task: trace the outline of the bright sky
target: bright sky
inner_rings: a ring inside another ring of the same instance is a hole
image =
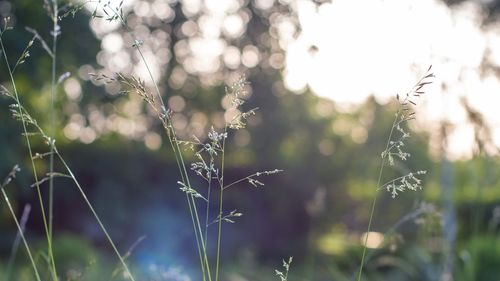
[[[307,86],[318,95],[345,104],[360,103],[373,93],[379,101],[386,101],[397,93],[403,93],[413,86],[419,76],[432,64],[437,77],[435,85],[429,90],[418,118],[425,121],[425,127],[434,132],[439,132],[438,120],[446,120],[455,126],[450,136],[448,151],[453,158],[471,157],[472,126],[466,124],[466,115],[459,101],[464,97],[473,108],[483,113],[492,128],[495,144],[500,147],[500,115],[497,107],[500,102],[500,81],[493,73],[480,74],[479,67],[486,56],[496,67],[500,66],[500,33],[497,25],[488,29],[480,28],[481,16],[478,4],[468,3],[452,9],[438,0],[337,0],[317,6],[310,1],[298,0],[295,7],[301,27],[300,35],[286,47],[285,83],[288,88],[297,92],[303,91]]]
[[[500,102],[500,81],[494,73],[480,73],[479,68],[486,60],[496,67],[500,67],[500,24],[493,24],[488,27],[481,27],[482,14],[478,4],[469,1],[452,9],[438,0],[335,0],[318,5],[309,0],[254,0],[254,4],[261,9],[272,6],[275,1],[291,5],[298,19],[298,30],[293,15],[284,15],[272,24],[276,25],[281,47],[286,54],[283,73],[285,85],[289,90],[300,93],[309,88],[316,94],[333,100],[346,110],[374,94],[379,101],[384,102],[410,89],[431,63],[437,77],[422,101],[418,118],[421,127],[430,131],[434,146],[438,147],[439,121],[444,120],[453,125],[449,138],[448,151],[452,158],[467,158],[472,157],[473,127],[469,124],[460,100],[465,99],[475,109],[482,113],[492,129],[494,143],[500,147],[500,117],[496,107]],[[240,48],[231,45],[224,38],[238,38],[246,28],[249,19],[242,12],[241,0],[181,0],[183,12],[194,17],[183,24],[181,31],[189,37],[176,45],[176,56],[184,67],[173,70],[171,79],[181,87],[186,76],[185,71],[213,80],[220,68],[221,61],[230,69],[237,69],[242,65],[248,68],[256,67],[260,60],[257,47],[250,45]],[[120,35],[114,31],[118,25],[100,25],[93,22],[93,29],[102,40],[103,51],[100,55],[113,71],[121,71],[130,61],[128,54],[122,50],[123,42]],[[167,0],[157,0],[150,3],[126,0],[123,7],[142,17],[155,16],[167,21],[173,14]],[[145,41],[144,52],[155,63],[155,54],[165,53],[165,58],[170,57],[167,46],[163,46],[162,39],[150,37],[147,31],[142,37],[153,39]],[[157,77],[161,72],[161,65],[152,64],[153,74]],[[142,74],[139,67],[135,73]],[[114,0],[115,5],[121,1]]]

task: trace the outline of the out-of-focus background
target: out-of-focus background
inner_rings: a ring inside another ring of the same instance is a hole
[[[243,73],[251,84],[245,107],[260,107],[246,128],[230,133],[227,145],[225,178],[234,180],[260,170],[284,169],[283,173],[264,178],[265,187],[257,188],[244,184],[225,193],[226,210],[238,209],[244,214],[236,223],[223,225],[222,262],[223,280],[277,280],[273,270],[281,267],[281,259],[294,256],[289,280],[351,280],[358,267],[380,163],[397,105],[395,95],[407,92],[432,64],[436,77],[418,102],[416,119],[410,123],[412,137],[405,148],[413,155],[400,171],[427,169],[422,191],[401,193],[396,199],[381,191],[369,241],[370,255],[365,269],[368,280],[498,280],[500,274],[500,194],[498,150],[500,143],[500,1],[380,0],[124,0],[123,7],[129,28],[143,41],[142,49],[168,106],[173,112],[173,125],[182,139],[206,139],[208,129],[224,127],[225,87]],[[177,165],[161,125],[138,96],[118,94],[119,86],[94,82],[88,73],[126,73],[141,77],[152,87],[130,35],[118,23],[90,17],[98,1],[89,2],[78,14],[61,19],[57,63],[58,74],[68,72],[72,75],[61,84],[56,99],[57,143],[122,252],[139,240],[128,259],[133,271],[141,272],[144,280],[199,280],[197,251],[183,192],[179,191]],[[70,179],[55,180],[54,247],[61,280],[109,280],[118,263],[94,219]],[[11,118],[6,98],[0,100],[0,172],[5,176],[17,162],[23,170],[7,190],[19,217],[28,206],[32,206],[25,230],[38,262],[44,264],[46,245],[28,155],[20,124]],[[49,126],[51,59],[36,40],[25,63],[16,68],[15,78],[22,100],[45,129]],[[15,62],[32,36],[24,27],[34,28],[50,43],[51,22],[41,0],[0,0],[0,18],[10,17],[14,29],[3,36],[10,61]],[[0,204],[0,278],[5,276],[17,230],[3,200]],[[30,280],[31,268],[21,247],[11,269],[15,280]],[[11,86],[3,61],[0,70],[1,84]],[[34,152],[45,152],[45,144],[34,142]],[[41,175],[48,170],[46,162],[38,161]],[[399,175],[397,170],[386,174],[386,179]]]

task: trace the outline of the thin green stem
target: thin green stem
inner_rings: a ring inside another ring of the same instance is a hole
[[[27,130],[26,121],[21,111],[22,109],[16,85],[3,42],[2,36],[0,36],[0,45],[12,85],[14,91],[15,99],[21,117],[21,121],[24,133],[28,148],[29,155],[31,162],[32,169],[36,187],[38,200],[41,210],[43,224],[48,245],[48,249],[52,249],[52,242],[50,236],[45,209],[42,197],[38,178],[37,171],[33,157],[32,147],[30,142],[29,135]],[[52,250],[48,252],[50,260],[52,261],[52,267],[51,271],[53,280],[58,281],[57,274],[53,261],[53,257]]]
[[[154,85],[156,93],[161,104],[161,106],[165,107],[164,101],[163,100],[157,83],[153,76],[148,63],[147,62],[140,48],[140,44],[134,43],[134,48],[138,51],[141,58],[147,70],[149,76],[153,85]],[[111,9],[112,12],[119,18],[122,25],[126,30],[132,37],[134,41],[135,42],[139,42],[139,41],[127,25],[124,19],[115,9]]]
[[[63,165],[77,187],[82,197],[92,213],[106,237],[113,250],[118,257],[123,267],[129,278],[133,281],[135,281],[135,279],[131,273],[125,261],[120,253],[104,225],[86,195],[86,194],[81,186],[70,168],[67,164],[64,159],[59,152],[55,146],[54,151],[57,156]]]
[[[358,275],[357,281],[360,281],[361,279],[366,254],[367,248],[368,237],[371,229],[373,217],[377,201],[379,189],[377,188],[377,189],[376,193],[372,202],[370,215],[368,224],[366,234],[365,233],[364,245],[361,262],[360,263],[360,267]],[[379,173],[379,179],[377,185],[378,186],[380,183],[380,179],[382,175],[383,169],[383,164],[382,166]]]
[[[191,194],[187,194],[188,204],[190,208],[197,245],[199,251],[201,264],[202,264],[202,272],[205,279],[205,273],[207,276],[209,281],[211,281],[210,267],[207,254],[207,249],[203,238],[203,234],[196,204],[196,198]],[[169,137],[170,143],[174,152],[183,183],[187,185],[187,186],[191,186],[188,173],[186,167],[181,150],[179,146],[179,142],[176,137],[175,131],[172,125],[169,120],[167,131]]]
[[[196,203],[194,196],[190,193],[189,198],[193,207],[194,212],[193,212],[196,223],[196,228],[198,232],[199,240],[201,242],[201,246],[203,253],[206,269],[209,281],[211,281],[211,277],[210,268],[208,260],[206,247],[203,238],[203,234],[200,221],[198,214]],[[185,183],[189,186],[191,186],[188,174],[181,150],[179,146],[179,142],[176,138],[175,132],[173,126],[170,126],[173,138],[173,143],[175,146],[174,150],[178,152],[179,159],[180,161],[180,165],[184,174]]]
[[[229,184],[224,186],[223,189],[225,190],[242,182],[251,180],[252,179],[255,177],[257,177],[263,175],[269,175],[272,173],[284,172],[283,171],[283,170],[276,169],[272,171],[257,172],[235,181]]]
[[[206,280],[206,274],[205,265],[203,259],[202,249],[200,245],[199,240],[198,234],[196,230],[196,224],[193,207],[190,199],[188,194],[186,192],[186,198],[192,222],[198,253],[199,255],[200,265],[202,272],[203,280]],[[183,172],[183,168],[181,166],[181,162],[178,155],[174,143],[176,142],[175,133],[173,128],[169,122],[166,128],[169,141],[173,151],[182,181],[184,183],[186,183],[186,177]]]
[[[247,180],[255,176],[256,176],[257,173],[255,173],[253,174],[248,176],[235,181],[230,184],[227,185],[223,187],[223,191],[224,190],[230,187]]]
[[[367,249],[367,244],[373,220],[373,218],[378,197],[379,190],[385,164],[387,157],[383,157],[379,171],[377,183],[377,187],[375,195],[372,202],[370,215],[364,241],[362,257],[361,259],[359,272],[358,273],[357,281],[361,280]],[[395,116],[387,142],[385,152],[389,148],[391,139],[394,132],[395,127],[398,120],[401,108],[399,109]]]
[[[393,183],[401,179],[405,178],[409,176],[410,175],[406,174],[405,175],[398,177],[386,182],[383,184],[378,184],[377,187],[378,185],[378,190],[385,189],[383,188],[388,186],[388,185]]]
[[[205,245],[208,249],[208,233],[209,221],[210,203],[211,190],[212,174],[211,170],[210,169],[208,181],[207,201],[206,209],[205,226]],[[211,155],[211,162],[213,162],[213,159]]]
[[[382,245],[385,243],[387,237],[394,233],[400,226],[407,222],[415,219],[420,215],[425,213],[425,211],[420,208],[416,210],[411,212],[412,213],[407,214],[402,217],[385,232],[383,236]],[[368,254],[367,254],[365,258],[365,262],[369,262],[367,261],[374,255],[375,251],[373,251]]]
[[[201,247],[203,251],[203,256],[204,262],[206,269],[206,273],[209,281],[211,281],[212,280],[211,275],[209,263],[207,254],[207,250],[203,237],[203,232],[201,226],[200,220],[198,214],[197,208],[195,200],[196,200],[192,194],[189,195],[194,211],[195,209],[194,215],[196,222],[199,240],[201,244]]]
[[[160,101],[162,106],[165,107],[165,104],[162,97],[157,83],[154,78],[147,62],[139,46],[137,46],[136,49],[137,49],[144,64],[146,68],[151,80],[153,85],[154,85],[158,98]]]
[[[211,277],[210,268],[207,255],[206,247],[204,242],[202,229],[195,201],[194,195],[188,195],[188,203],[191,214],[193,221],[193,225],[195,232],[196,240],[200,255],[202,254],[202,269],[204,279],[205,281],[205,273],[208,277],[208,280],[211,281]],[[191,186],[185,163],[179,145],[178,141],[175,136],[175,131],[173,127],[174,126],[170,126],[173,139],[171,141],[171,145],[177,160],[181,175],[184,174],[182,177],[187,186]],[[136,47],[145,66],[152,82],[155,88],[157,95],[163,110],[165,107],[164,101],[161,96],[159,88],[154,78],[147,62],[139,46]]]
[[[31,251],[27,242],[21,226],[18,220],[12,207],[8,197],[3,186],[2,185],[1,190],[1,191],[5,200],[9,210],[12,216],[24,245],[34,271],[36,278],[37,281],[41,281],[41,279],[34,260]]]
[[[203,233],[196,205],[195,199],[192,194],[187,196],[188,204],[192,218],[198,250],[200,255],[204,256],[200,259],[205,261],[201,262],[202,266],[203,277],[205,281],[205,273],[208,277],[208,280],[211,281],[211,277],[210,268],[207,255],[207,252],[203,237]],[[190,186],[189,178],[184,160],[180,149],[178,140],[176,138],[175,130],[171,124],[168,124],[167,133],[169,135],[170,143],[174,152],[179,169],[184,183],[188,186]],[[157,96],[162,108],[161,114],[165,114],[166,108],[157,83],[147,62],[140,48],[140,43],[134,43],[134,47],[138,52],[145,66],[152,83],[154,85]],[[122,25],[132,37],[135,42],[139,42],[127,25],[123,17],[114,9],[110,9],[120,20]]]
[[[219,276],[220,262],[220,253],[222,233],[222,225],[223,203],[224,182],[225,152],[225,144],[226,138],[224,138],[223,141],[222,145],[221,166],[221,175],[219,183],[220,185],[219,211],[218,231],[217,242],[216,268],[216,270],[215,281],[218,281]],[[227,126],[226,124],[224,131],[224,135],[226,135],[227,131]]]
[[[57,47],[57,39],[59,30],[58,21],[58,6],[57,1],[53,1],[53,13],[52,17],[53,25],[52,36],[53,40],[52,51],[52,66],[51,73],[52,77],[51,84],[51,93],[50,116],[50,137],[55,140],[55,122],[54,103],[56,92],[56,69]],[[52,244],[53,238],[53,208],[54,204],[53,200],[54,194],[54,184],[53,177],[49,177],[49,198],[48,223],[50,244]],[[54,152],[53,145],[50,146],[50,150],[49,169],[51,175],[54,171]],[[52,247],[49,247],[48,250],[54,272],[56,270],[55,266],[55,262],[52,251]]]
[[[195,234],[197,242],[199,249],[201,241],[201,248],[203,253],[203,257],[205,266],[202,266],[202,271],[205,271],[208,277],[208,280],[211,281],[210,268],[207,255],[205,243],[203,241],[203,235],[196,205],[195,199],[193,195],[189,195],[188,198],[188,205],[190,205],[191,214],[194,218],[194,222]],[[178,163],[180,170],[181,174],[184,174],[183,180],[187,185],[191,187],[188,174],[186,167],[178,141],[176,137],[175,130],[171,124],[170,125],[172,141],[171,139],[172,150],[173,149],[175,154],[177,150],[176,160],[181,163]],[[139,43],[135,47],[139,54],[146,68],[151,81],[155,88],[156,93],[162,107],[162,110],[165,110],[165,104],[161,95],[158,85],[146,60],[142,52]],[[123,26],[128,30],[129,34],[133,37],[136,42],[138,41],[133,34],[128,28],[123,18],[119,16]],[[114,13],[117,15],[119,14],[113,9]],[[204,270],[203,269],[206,266]]]
[[[26,46],[21,55],[12,69],[12,73],[15,73],[16,70],[19,65],[22,64],[23,59],[25,59],[25,56],[28,51],[29,47],[30,49],[31,43],[36,38],[34,35],[33,37],[30,41],[30,43]]]

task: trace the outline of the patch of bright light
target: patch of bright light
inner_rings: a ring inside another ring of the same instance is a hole
[[[500,33],[481,28],[482,15],[478,3],[470,2],[451,8],[437,0],[338,0],[318,5],[310,1],[297,1],[295,7],[301,31],[293,40],[286,40],[286,45],[282,46],[286,53],[284,76],[285,86],[291,91],[302,92],[307,87],[320,96],[332,99],[342,108],[349,108],[344,105],[363,103],[372,94],[380,102],[387,102],[397,94],[408,91],[431,63],[437,77],[433,86],[429,87],[422,109],[418,114],[422,122],[432,125],[420,127],[434,128],[432,134],[437,134],[436,127],[443,120],[458,127],[468,120],[461,101],[465,98],[471,107],[485,115],[494,132],[500,130],[500,116],[496,113],[496,105],[500,103],[500,80],[494,75],[482,77],[479,69],[487,53],[494,63],[500,63],[500,52],[495,51],[500,40]],[[465,127],[451,130],[449,138],[459,144],[447,148],[454,158],[470,158],[472,144],[470,130]],[[282,28],[279,38],[290,38],[291,28]]]
[[[366,242],[366,247],[369,248],[380,248],[382,245],[384,238],[384,234],[383,234],[379,232],[375,232],[371,231],[372,232],[364,233],[362,234],[360,240],[362,244],[365,244],[365,240]]]

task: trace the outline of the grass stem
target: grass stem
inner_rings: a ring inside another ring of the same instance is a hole
[[[12,169],[12,170],[3,183],[0,183],[0,188],[1,192],[10,212],[18,230],[18,234],[22,241],[24,245],[26,250],[33,269],[37,281],[41,281],[40,275],[35,262],[29,246],[27,242],[24,234],[24,230],[22,226],[22,222],[21,225],[18,220],[11,204],[8,196],[5,190],[5,187],[15,175],[20,170],[17,165]]]
[[[53,39],[52,46],[52,53],[51,60],[52,58],[51,77],[50,114],[50,137],[55,140],[55,109],[54,102],[55,104],[56,86],[56,70],[57,48],[57,39],[59,31],[58,20],[58,5],[57,1],[53,1],[53,12],[52,19],[53,23],[52,38]],[[53,213],[54,201],[54,181],[53,177],[49,177],[49,197],[48,220],[48,238],[50,241],[49,245],[52,245],[53,237],[53,219],[54,211]],[[54,171],[54,152],[53,147],[51,144],[50,148],[49,171],[52,175]],[[49,255],[54,273],[57,277],[55,262],[53,254],[53,250],[51,246],[48,249]]]
[[[42,218],[43,223],[46,237],[49,249],[52,249],[52,242],[50,238],[50,234],[47,221],[47,218],[43,201],[36,168],[34,160],[32,148],[27,129],[26,121],[21,111],[22,107],[16,85],[7,55],[6,49],[5,49],[2,36],[0,36],[0,45],[13,89],[14,93],[14,98],[18,108],[21,117],[21,121],[25,138],[27,144],[33,175],[35,182],[38,200],[40,206]],[[57,273],[55,269],[55,264],[51,262],[51,272],[53,281],[58,281]],[[52,250],[50,250],[48,254],[49,254],[49,259],[52,261],[54,260]]]
[[[371,229],[377,201],[380,188],[380,185],[387,157],[383,157],[380,167],[378,176],[376,192],[371,205],[371,209],[370,213],[369,220],[363,245],[363,251],[361,260],[358,274],[357,281],[361,280],[365,259],[367,251],[367,246],[369,235]],[[386,143],[386,148],[385,152],[389,148],[393,133],[397,123],[401,109],[398,109],[392,125],[390,133]]]

